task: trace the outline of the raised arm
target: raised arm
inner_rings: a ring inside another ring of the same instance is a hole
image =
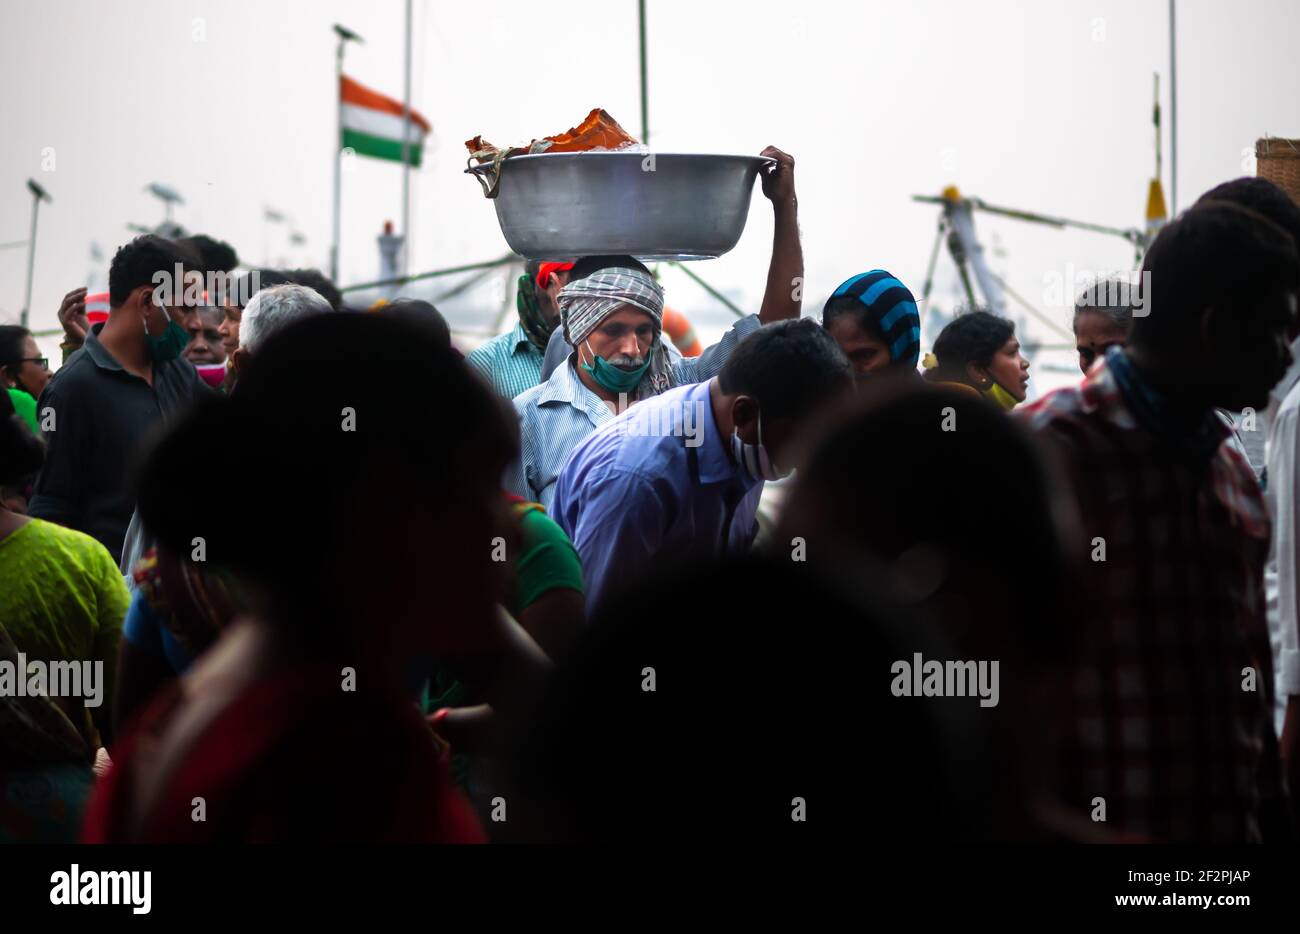
[[[767,146],[760,155],[778,160],[772,172],[760,175],[764,195],[772,201],[774,213],[774,231],[773,246],[764,298],[759,313],[759,320],[764,324],[799,317],[801,312],[804,268],[797,219],[797,202],[794,183],[794,158],[773,146]]]
[[[64,298],[58,311],[58,319],[64,330],[64,339],[60,344],[62,355],[62,362],[66,363],[69,356],[83,345],[90,327],[85,307],[88,288],[78,287],[69,292]]]

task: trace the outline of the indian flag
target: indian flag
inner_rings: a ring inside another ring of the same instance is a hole
[[[342,75],[340,88],[341,132],[341,148],[351,148],[356,154],[400,162],[402,158],[402,145],[404,124],[402,103],[363,86],[350,78]],[[423,140],[432,127],[424,117],[412,109],[407,127],[408,159],[412,166],[419,167],[421,163]]]

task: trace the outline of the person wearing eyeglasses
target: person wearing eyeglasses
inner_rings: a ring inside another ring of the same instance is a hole
[[[7,389],[15,410],[34,433],[39,431],[36,415],[36,401],[51,376],[48,365],[48,359],[42,355],[31,333],[27,328],[16,325],[2,325],[0,329],[0,383]]]

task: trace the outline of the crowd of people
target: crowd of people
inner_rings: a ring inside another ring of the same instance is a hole
[[[948,840],[1240,843],[1294,840],[1300,761],[1300,662],[1296,488],[1300,486],[1300,206],[1263,179],[1227,181],[1163,227],[1145,253],[1140,303],[1124,278],[1081,295],[1073,316],[1082,382],[1028,402],[1030,365],[1011,321],[978,308],[954,316],[924,355],[920,311],[909,287],[883,268],[850,276],[813,317],[804,316],[794,159],[769,147],[778,167],[762,180],[775,223],[763,303],[706,349],[669,336],[664,286],[634,257],[613,255],[526,264],[513,329],[463,355],[434,305],[405,297],[358,310],[317,270],[242,269],[232,249],[208,238],[136,237],[112,258],[107,321],[90,325],[81,288],[63,299],[63,364],[52,374],[29,331],[0,327],[0,841],[121,842],[336,840],[460,842],[673,839],[705,827],[731,840],[879,831]],[[90,672],[77,693],[29,683],[31,660]],[[788,477],[778,502],[763,491]]]

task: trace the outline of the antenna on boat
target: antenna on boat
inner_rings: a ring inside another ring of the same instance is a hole
[[[1146,225],[1143,241],[1139,246],[1143,248],[1149,244],[1168,217],[1162,185],[1162,124],[1159,91],[1159,77],[1157,72],[1154,76],[1155,91],[1153,113],[1153,122],[1155,130],[1155,143],[1156,165],[1155,174],[1149,184],[1146,212]],[[1140,263],[1142,250],[1138,250],[1138,260]]]

